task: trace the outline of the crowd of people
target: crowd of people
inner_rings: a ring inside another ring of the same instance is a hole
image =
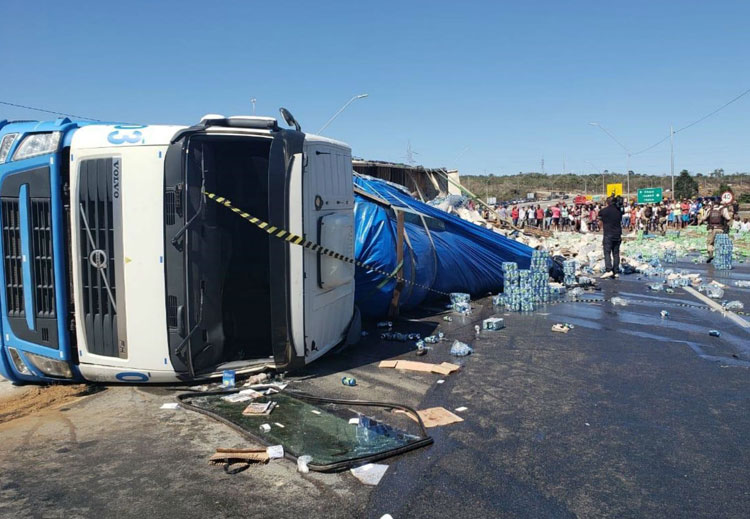
[[[501,219],[510,219],[515,227],[531,227],[553,231],[597,232],[601,230],[600,213],[605,206],[599,203],[576,204],[560,202],[544,208],[539,205],[531,205],[524,207],[516,205],[499,207],[496,212]],[[704,223],[712,204],[706,199],[684,199],[680,201],[665,200],[660,203],[648,204],[638,204],[625,201],[618,205],[622,215],[621,225],[624,231],[629,232],[640,230],[647,232],[663,232],[671,229],[675,230]],[[738,232],[750,233],[750,219],[741,220],[736,205],[732,207],[730,228]]]

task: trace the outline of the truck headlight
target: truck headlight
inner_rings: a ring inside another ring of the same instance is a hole
[[[6,162],[10,149],[15,141],[19,134],[17,133],[10,133],[5,135],[0,142],[0,164]]]
[[[60,132],[50,132],[48,133],[37,133],[26,136],[20,143],[13,156],[13,160],[19,160],[55,152],[58,148],[61,134]]]
[[[29,361],[40,371],[46,375],[51,377],[72,378],[73,376],[72,372],[67,362],[62,361],[39,355],[27,352],[25,354]]]
[[[15,348],[9,347],[8,350],[12,361],[14,366],[18,372],[24,375],[33,375],[25,363],[21,356]]]

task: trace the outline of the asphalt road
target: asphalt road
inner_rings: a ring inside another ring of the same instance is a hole
[[[172,388],[112,387],[73,403],[0,425],[0,517],[130,517],[379,517],[388,512],[395,518],[557,517],[746,517],[750,504],[750,371],[750,334],[680,290],[671,295],[648,293],[645,280],[632,276],[601,282],[601,289],[586,296],[596,302],[559,302],[530,315],[506,314],[506,330],[474,336],[474,324],[495,313],[486,299],[476,302],[473,315],[444,322],[436,309],[422,309],[396,324],[396,330],[429,333],[438,329],[475,346],[475,354],[458,360],[463,370],[447,377],[377,368],[379,360],[395,357],[436,362],[457,360],[448,354],[450,342],[438,344],[426,357],[416,358],[409,344],[382,342],[374,330],[356,348],[322,359],[289,379],[291,386],[318,395],[401,402],[418,408],[467,406],[462,423],[430,429],[435,445],[387,461],[390,469],[377,487],[365,487],[349,473],[299,475],[292,461],[280,460],[231,476],[206,461],[217,446],[247,446],[249,442],[228,427],[186,410],[160,410],[161,403],[174,401]],[[728,289],[727,298],[743,300],[750,309],[750,289]],[[550,332],[557,321],[576,325],[567,335]],[[750,268],[742,266],[728,275],[733,279],[750,279]],[[607,300],[615,294],[631,301],[627,307],[612,306]],[[344,374],[358,378],[357,387],[341,386]],[[710,328],[723,330],[719,339],[707,335]],[[663,308],[672,314],[665,322],[658,314]]]

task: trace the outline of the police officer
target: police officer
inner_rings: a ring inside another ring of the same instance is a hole
[[[731,220],[731,216],[727,205],[721,204],[722,205],[711,202],[704,218],[707,223],[708,232],[707,241],[708,258],[706,263],[711,263],[714,255],[714,243],[717,234],[728,233]]]

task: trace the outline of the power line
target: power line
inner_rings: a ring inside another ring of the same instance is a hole
[[[72,114],[55,111],[39,108],[23,105],[18,104],[4,101],[0,101],[0,104],[8,106],[30,110],[47,113],[51,114],[71,117],[93,121],[100,122],[106,122],[99,119],[93,118]]]
[[[750,89],[747,89],[736,97],[725,103],[716,109],[687,125],[673,132],[675,134],[685,130],[707,119],[740,99],[749,93],[750,93]],[[651,146],[632,154],[633,155],[638,155],[652,149],[661,144],[670,138],[670,135],[668,135]]]

